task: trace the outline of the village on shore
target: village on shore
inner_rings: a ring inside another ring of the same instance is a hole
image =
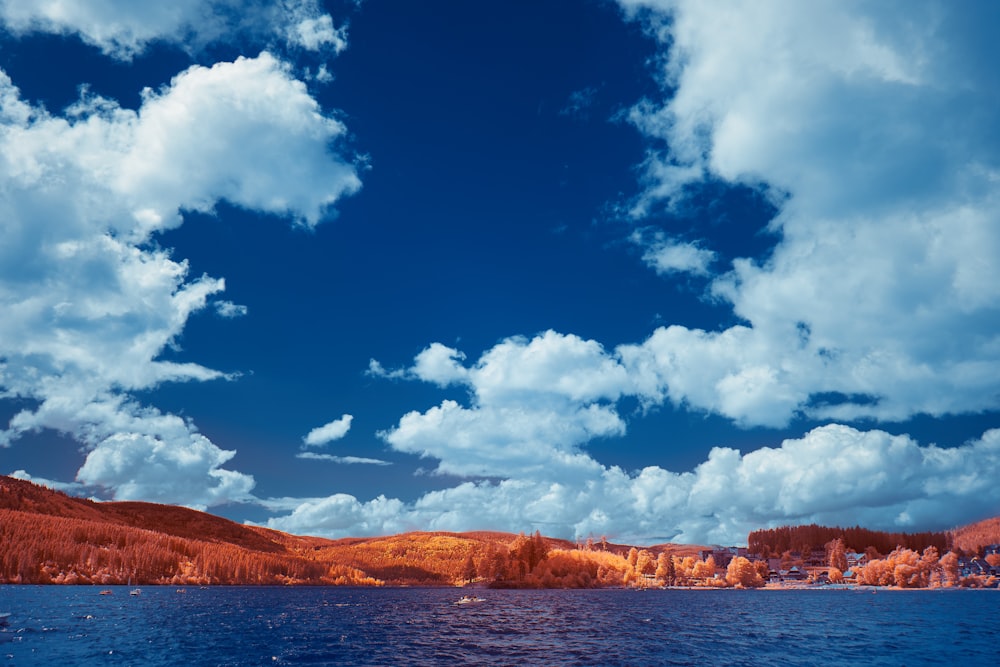
[[[781,556],[767,557],[751,552],[745,547],[715,547],[699,550],[698,559],[713,566],[715,571],[711,576],[678,578],[669,585],[655,574],[643,574],[641,586],[673,588],[713,588],[732,587],[776,589],[883,587],[901,588],[999,588],[1000,584],[1000,544],[985,545],[976,555],[959,555],[950,551],[940,558],[933,546],[920,554],[902,547],[881,558],[871,552],[858,552],[844,549],[841,543],[804,553],[790,550]],[[758,577],[747,573],[751,567]],[[699,574],[707,572],[709,568],[705,566]]]

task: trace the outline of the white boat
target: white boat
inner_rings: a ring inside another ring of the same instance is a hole
[[[132,589],[129,594],[132,596],[137,596],[141,595],[141,589],[137,588],[136,589]]]
[[[485,599],[477,596],[469,596],[467,595],[462,597],[454,603],[460,605],[465,604],[469,604],[485,602]]]

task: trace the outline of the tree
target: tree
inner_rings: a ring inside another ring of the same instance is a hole
[[[738,556],[731,560],[727,569],[726,577],[726,581],[729,585],[741,588],[760,587],[764,585],[764,581],[757,569],[746,557]]]
[[[465,582],[472,582],[477,577],[477,572],[472,553],[471,552],[467,555],[464,565],[463,563],[462,577]]]
[[[634,570],[636,569],[638,559],[639,551],[634,547],[632,547],[628,554],[627,560],[631,568]]]
[[[710,555],[703,561],[698,561],[694,563],[691,576],[697,579],[710,579],[714,577],[716,568],[714,557]]]
[[[653,556],[652,553],[647,550],[643,549],[638,554],[635,566],[637,573],[644,575],[647,574],[654,574],[656,567],[656,561]]]
[[[950,551],[940,558],[939,563],[941,568],[945,586],[954,586],[958,584],[960,579],[959,566],[959,560],[957,555],[954,551]]]
[[[838,569],[842,572],[847,569],[846,548],[842,538],[837,538],[825,544],[827,555],[827,561],[830,568]]]
[[[665,552],[661,552],[658,557],[655,575],[658,581],[665,585],[671,585],[674,583],[675,573],[674,565],[672,557]]]
[[[696,560],[693,556],[686,556],[688,557],[678,558],[674,561],[675,577],[675,582],[687,585],[692,575]]]
[[[770,574],[770,570],[768,562],[762,560],[758,560],[755,564],[758,573],[763,581],[768,581]]]

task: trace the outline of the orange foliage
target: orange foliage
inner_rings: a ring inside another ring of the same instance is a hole
[[[764,586],[765,582],[756,566],[745,557],[739,556],[730,560],[726,575],[725,580],[729,585],[741,588],[752,588]]]
[[[951,534],[953,546],[958,549],[969,552],[975,552],[984,546],[995,544],[1000,544],[1000,517],[995,517],[955,529]]]
[[[528,583],[540,588],[596,588],[622,585],[624,578],[630,567],[626,559],[619,555],[610,552],[598,551],[556,549],[550,552],[547,558],[534,569],[527,579]]]
[[[959,579],[958,556],[952,551],[939,559],[937,549],[932,546],[927,548],[920,554],[910,549],[898,548],[892,551],[886,558],[871,560],[867,565],[856,567],[857,583],[864,585],[879,586],[895,586],[901,588],[919,588],[956,585]]]
[[[161,533],[103,522],[47,516],[9,510],[0,510],[0,542],[6,546],[0,554],[0,581],[7,583],[125,584],[129,581],[138,584],[202,585],[213,584],[330,584],[334,583],[377,584],[361,571],[339,568],[292,554],[253,551],[237,545],[179,538]]]

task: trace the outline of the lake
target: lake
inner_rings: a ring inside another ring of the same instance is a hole
[[[943,590],[922,591],[794,590],[782,591],[688,590],[478,591],[484,602],[455,605],[464,591],[456,589],[290,588],[220,587],[200,588],[144,587],[140,596],[130,596],[128,587],[112,587],[113,594],[101,596],[95,586],[0,586],[0,612],[10,612],[9,627],[0,628],[0,654],[5,664],[78,666],[101,665],[564,665],[844,665],[1000,664],[999,592]]]

